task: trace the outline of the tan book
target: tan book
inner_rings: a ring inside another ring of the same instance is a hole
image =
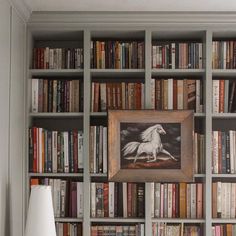
[[[217,218],[217,184],[218,183],[214,182],[212,184],[212,218]]]
[[[179,206],[180,212],[180,218],[186,218],[186,192],[187,184],[185,183],[180,183],[179,186],[179,190],[180,194],[179,192],[180,200],[180,208]]]
[[[197,207],[196,218],[200,219],[203,218],[203,184],[201,183],[197,183]]]

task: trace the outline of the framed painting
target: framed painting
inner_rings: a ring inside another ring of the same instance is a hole
[[[108,110],[108,177],[109,181],[140,182],[167,181],[192,181],[194,172],[193,164],[194,160],[193,150],[194,120],[193,111],[188,110],[174,111],[137,110]]]

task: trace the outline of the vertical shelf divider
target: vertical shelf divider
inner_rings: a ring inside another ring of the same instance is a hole
[[[145,30],[145,108],[147,109],[151,108],[151,99],[149,95],[151,90],[150,86],[151,84],[151,58],[152,39],[152,35],[151,30]],[[147,236],[151,236],[152,234],[152,225],[151,210],[152,212],[150,201],[151,203],[151,194],[150,196],[151,188],[151,183],[145,183],[145,235]]]
[[[205,87],[204,85],[205,93],[205,111],[206,115],[205,126],[205,159],[206,168],[205,191],[205,236],[209,235],[211,231],[212,227],[212,192],[212,175],[211,170],[212,162],[211,158],[212,152],[211,154],[212,125],[212,33],[209,29],[206,32],[205,38],[206,36],[205,43],[205,54],[206,58],[205,65],[206,70],[205,77]]]
[[[83,179],[84,187],[83,192],[84,200],[84,204],[83,208],[84,210],[83,215],[84,213],[83,220],[83,235],[90,236],[90,185],[89,164],[89,137],[90,115],[90,85],[91,81],[90,64],[90,45],[91,37],[89,29],[85,29],[84,32],[84,118],[83,122],[84,134],[84,155],[83,159],[84,163],[84,175]]]

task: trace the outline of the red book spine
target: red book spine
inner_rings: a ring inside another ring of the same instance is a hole
[[[225,88],[224,90],[225,81],[224,80],[220,80],[219,91],[219,111],[220,113],[224,112],[224,96],[225,98],[224,92]]]
[[[127,195],[128,199],[127,200],[127,213],[128,217],[132,217],[132,185],[131,183],[127,183],[127,192],[128,190]]]
[[[109,187],[108,183],[104,183],[103,185],[104,193],[103,198],[104,198],[103,202],[104,200],[104,217],[109,217],[109,203],[108,198],[109,200],[108,196],[109,192],[108,189],[109,191]]]
[[[176,110],[177,110],[177,81],[175,78],[173,81],[173,109]]]
[[[37,173],[37,157],[38,159],[37,154],[38,153],[37,146],[37,140],[38,142],[37,137],[37,128],[35,127],[33,127],[33,172],[36,173]]]

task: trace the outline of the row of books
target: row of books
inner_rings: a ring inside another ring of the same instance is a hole
[[[56,222],[55,227],[56,225],[56,232],[57,236],[80,236],[84,235],[82,233],[82,224],[80,223],[66,223]]]
[[[236,216],[236,183],[222,182],[213,182],[212,185],[212,217],[215,218],[221,218],[230,219],[230,218],[234,219]]]
[[[143,218],[145,214],[145,187],[144,183],[125,183],[127,182],[119,183],[110,182],[108,183],[91,183],[91,217],[123,217],[125,218],[130,217],[134,218],[139,217]]]
[[[194,145],[195,163],[195,173],[200,174],[204,174],[205,172],[205,136],[206,135],[195,132],[194,135]]]
[[[130,42],[118,41],[91,41],[91,68],[99,69],[103,69],[107,68],[112,69],[140,69],[144,68],[144,42],[134,41]]]
[[[236,224],[216,224],[218,225],[213,225],[212,228],[212,236],[235,236],[236,234]]]
[[[203,88],[201,80],[185,79],[177,79],[169,78],[163,79],[157,78],[159,79],[151,79],[151,100],[152,108],[157,110],[178,109],[191,109],[197,112],[203,112]]]
[[[161,222],[157,222],[159,223],[153,223],[152,226],[152,236],[192,236],[202,236],[203,234],[202,228],[200,226],[190,225],[173,224],[169,224]]]
[[[236,173],[236,131],[230,130],[228,132],[218,131],[213,131],[212,134],[212,172],[216,174],[232,174]]]
[[[101,126],[90,126],[90,173],[107,173],[107,127]]]
[[[213,95],[212,99],[213,101],[212,108],[214,113],[225,113],[229,112],[231,113],[236,112],[236,83],[235,81],[225,80],[213,80],[213,85],[212,90],[213,88],[212,97]]]
[[[32,68],[35,69],[76,69],[83,68],[83,62],[84,64],[83,55],[83,49],[81,48],[51,48],[47,47],[43,48],[39,48],[34,48],[33,51],[33,55]]]
[[[82,172],[83,168],[83,132],[75,130],[71,131],[51,131],[43,128],[33,127],[29,129],[29,171],[33,173],[71,173]]]
[[[107,109],[144,109],[144,83],[128,83],[124,82],[116,83],[104,83],[92,82],[91,101],[91,112],[100,112],[107,111]]]
[[[31,186],[34,185],[50,185],[52,189],[52,196],[54,212],[54,216],[57,218],[61,217],[62,218],[64,217],[79,218],[83,217],[83,182],[77,182],[69,180],[60,179],[44,178],[31,178]]]
[[[145,235],[144,228],[144,224],[137,224],[135,225],[128,225],[120,226],[122,225],[116,226],[112,225],[106,226],[100,225],[102,226],[91,226],[91,236],[143,236]]]
[[[190,218],[197,219],[195,218],[201,219],[203,216],[203,183],[152,183],[152,190],[151,194],[152,198],[152,217],[161,218]]]
[[[170,43],[168,42],[158,43],[160,42],[154,42],[152,48],[152,66],[153,68],[176,69],[202,69],[203,65],[203,56],[202,43],[192,42],[183,42],[179,43],[175,42]]]
[[[212,65],[213,69],[235,69],[236,67],[236,53],[235,55],[236,47],[236,41],[232,40],[214,40],[212,43]]]
[[[80,80],[66,80],[44,79],[32,78],[32,112],[36,113],[39,112],[80,112],[80,103],[82,106],[81,98],[82,98],[80,90]]]

